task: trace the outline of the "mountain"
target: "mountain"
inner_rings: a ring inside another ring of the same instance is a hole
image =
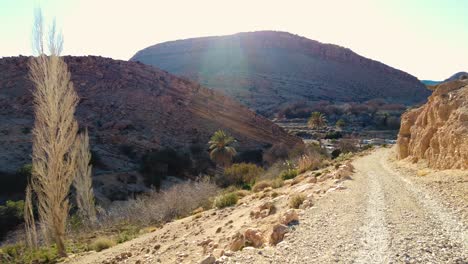
[[[301,101],[316,101],[325,100],[337,102],[360,102],[372,99],[383,98],[392,103],[412,104],[425,100],[430,93],[416,77],[378,62],[363,57],[346,48],[330,44],[325,44],[296,35],[284,32],[268,31],[260,31],[223,36],[196,38],[167,42],[148,47],[136,53],[131,59],[161,68],[177,75],[184,76],[216,90],[224,91],[256,111],[266,115],[274,113],[283,105]]]
[[[90,132],[92,149],[103,165],[96,169],[106,172],[124,172],[138,169],[138,161],[146,151],[163,147],[170,147],[178,149],[188,149],[195,146],[202,149],[207,149],[207,142],[215,130],[224,129],[233,135],[237,140],[237,150],[259,149],[278,143],[283,143],[291,147],[302,142],[265,118],[256,114],[232,99],[220,93],[203,87],[196,83],[176,77],[162,70],[136,62],[119,61],[100,57],[88,57],[65,57],[76,89],[81,99],[77,111],[77,117],[81,127],[87,127]],[[32,85],[27,78],[29,57],[0,58],[0,152],[0,171],[13,172],[22,165],[30,162],[31,148],[31,129],[33,125],[33,106],[31,93]]]
[[[448,78],[443,81],[442,81],[422,80],[421,82],[426,85],[432,86],[440,84],[446,82],[453,81],[461,79],[467,79],[468,77],[468,72],[459,72],[455,74]]]
[[[438,85],[426,104],[418,108],[410,110],[403,115],[400,131],[398,136],[397,145],[398,156],[401,160],[406,158],[413,162],[422,161],[426,161],[430,167],[438,169],[468,169],[468,79],[445,82]]]
[[[463,79],[468,79],[468,72],[458,72],[447,79],[442,82],[444,82],[453,81]]]

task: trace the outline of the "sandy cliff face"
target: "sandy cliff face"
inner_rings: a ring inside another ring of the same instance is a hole
[[[402,121],[397,143],[398,151],[398,158],[403,159],[407,158],[414,162],[421,160],[426,160],[429,166],[436,169],[468,169],[468,80],[458,80],[439,85],[430,97],[428,102],[419,108],[408,111],[402,117]]]

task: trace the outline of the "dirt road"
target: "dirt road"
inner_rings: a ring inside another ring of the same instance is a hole
[[[413,174],[395,166],[394,162],[389,162],[390,149],[379,149],[370,155],[358,159],[353,163],[357,171],[352,180],[346,182],[347,189],[339,192],[332,192],[327,199],[322,199],[312,208],[305,211],[299,224],[286,240],[279,244],[277,248],[249,249],[238,253],[230,259],[228,263],[468,263],[468,241],[467,210],[468,182],[467,175],[463,175],[456,179],[450,179],[456,185],[450,196],[463,202],[452,208],[444,201],[445,197],[427,187]]]

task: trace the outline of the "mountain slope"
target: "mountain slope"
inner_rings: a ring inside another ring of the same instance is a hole
[[[422,101],[431,93],[413,76],[375,61],[360,56],[348,49],[334,45],[322,43],[285,32],[261,31],[217,37],[209,37],[172,41],[151,46],[136,53],[131,60],[156,66],[175,74],[185,76],[213,89],[225,91],[250,107],[264,114],[274,113],[280,105],[300,101],[314,101],[325,100],[346,102],[351,101],[363,101],[376,98],[384,98],[390,102],[410,104]]]
[[[455,74],[448,78],[443,81],[421,80],[423,81],[420,81],[426,85],[432,86],[440,84],[446,82],[458,80],[463,78],[468,79],[468,72],[459,72]]]
[[[461,79],[468,79],[468,72],[458,72],[447,79],[442,82],[444,82],[453,81]]]
[[[252,112],[235,101],[217,92],[205,88],[196,83],[181,79],[161,70],[140,63],[121,61],[92,56],[88,57],[64,57],[70,69],[73,82],[81,99],[76,113],[81,127],[88,127],[93,148],[109,171],[128,171],[137,168],[136,160],[146,151],[166,146],[177,148],[199,145],[203,149],[212,133],[219,129],[224,129],[231,133],[238,141],[237,149],[259,148],[281,142],[290,146],[301,143],[301,140],[288,134],[282,129],[268,120]],[[2,171],[14,171],[24,164],[30,162],[31,146],[31,130],[33,123],[33,115],[31,90],[33,85],[27,80],[28,65],[28,57],[0,58],[0,143],[2,147],[0,151],[0,167]]]

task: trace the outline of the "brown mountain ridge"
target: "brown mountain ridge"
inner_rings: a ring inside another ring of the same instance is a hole
[[[408,105],[424,101],[431,94],[416,77],[373,60],[361,56],[346,48],[330,44],[325,44],[286,32],[266,31],[233,34],[226,36],[206,37],[172,41],[151,46],[136,53],[131,59],[155,66],[177,75],[184,76],[216,90],[224,91],[256,111],[269,116],[275,113],[281,106],[301,101],[361,102],[378,98],[382,98],[391,103],[398,103]]]
[[[196,144],[204,148],[213,132],[219,129],[224,129],[233,135],[238,141],[236,147],[240,150],[262,148],[279,142],[291,146],[303,142],[298,138],[290,135],[282,129],[265,118],[254,113],[234,100],[220,93],[203,87],[196,83],[176,77],[164,71],[140,63],[114,60],[100,57],[89,56],[87,57],[65,57],[76,89],[81,99],[76,114],[81,127],[89,127],[93,152],[98,153],[107,170],[113,172],[134,170],[138,168],[134,156],[139,157],[146,151],[167,146],[175,148],[186,148]],[[14,171],[24,164],[29,163],[31,150],[31,130],[33,123],[32,85],[27,78],[29,57],[0,58],[0,143],[1,147],[0,158],[0,167],[2,171]]]

